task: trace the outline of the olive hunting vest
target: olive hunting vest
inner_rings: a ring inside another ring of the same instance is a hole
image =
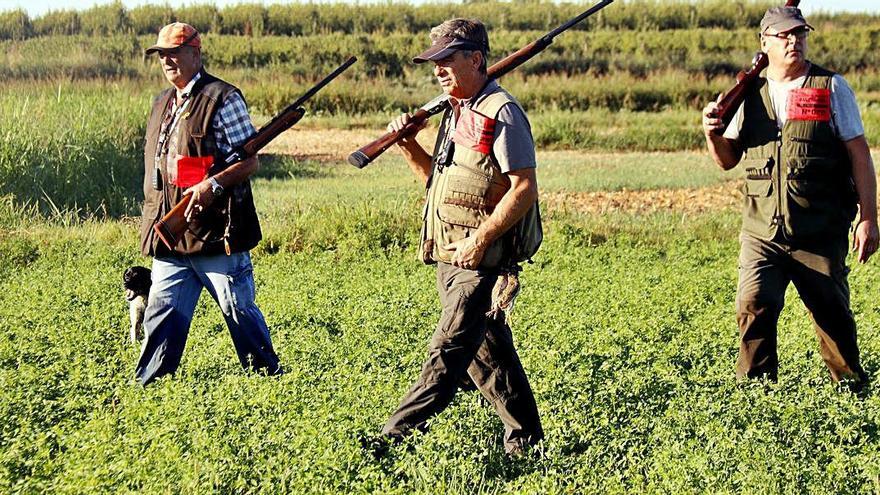
[[[206,174],[212,175],[218,173],[224,158],[217,147],[213,119],[227,96],[239,89],[203,71],[193,87],[185,107],[175,117],[171,104],[176,95],[174,88],[163,91],[155,98],[147,127],[144,158],[145,174],[143,188],[145,196],[140,233],[142,254],[150,256],[166,256],[172,254],[199,254],[209,255],[225,253],[227,242],[230,252],[246,251],[257,245],[262,236],[254,204],[249,180],[229,188],[220,196],[215,198],[212,205],[196,217],[172,253],[154,232],[153,225],[180,201],[184,190],[202,181]],[[153,181],[155,164],[159,167],[158,190]]]
[[[790,92],[787,108],[787,119],[781,131],[777,127],[775,111],[770,99],[767,81],[761,78],[744,101],[744,114],[740,142],[745,150],[743,162],[745,168],[743,232],[765,240],[780,239],[791,241],[816,241],[830,235],[846,234],[856,213],[857,198],[852,180],[851,165],[846,148],[834,132],[832,121],[830,91],[833,73],[812,64],[804,86]]]
[[[448,109],[444,114],[433,154],[432,173],[428,183],[420,250],[422,260],[429,264],[440,262],[450,263],[454,252],[443,248],[449,244],[471,236],[492,213],[495,207],[511,186],[510,180],[501,170],[492,152],[495,123],[499,112],[506,103],[519,105],[514,98],[500,87],[478,95],[470,108],[462,106],[453,131],[453,109]],[[492,243],[485,253],[479,268],[506,268],[531,258],[537,252],[542,240],[542,228],[537,201],[520,220],[503,235]]]

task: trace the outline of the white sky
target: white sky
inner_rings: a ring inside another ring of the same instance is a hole
[[[0,0],[0,11],[22,8],[33,18],[43,14],[49,10],[68,9],[82,10],[98,4],[112,3],[112,0]],[[801,6],[805,16],[817,11],[836,12],[840,11],[859,12],[880,12],[880,1],[876,0],[804,0]],[[243,2],[271,4],[276,3],[295,3],[282,0],[271,0],[260,2],[256,0],[202,0],[180,2],[180,4],[208,3],[219,7]],[[124,5],[131,7],[144,4],[158,4],[169,3],[176,6],[179,2],[167,2],[163,0],[121,0]],[[409,0],[416,5],[424,0]],[[373,2],[361,0],[360,4]]]

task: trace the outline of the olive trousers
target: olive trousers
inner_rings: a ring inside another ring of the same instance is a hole
[[[460,383],[469,376],[480,392],[494,407],[505,427],[504,442],[506,452],[512,452],[537,442],[544,436],[535,400],[526,375],[515,349],[511,331],[503,316],[496,320],[485,315],[490,309],[492,289],[498,277],[496,272],[465,270],[440,262],[437,266],[437,286],[442,306],[441,318],[430,342],[428,359],[424,364],[419,378],[406,395],[383,429],[383,434],[400,438],[416,430],[426,430],[428,421],[451,403]]]
[[[848,249],[847,235],[830,237],[815,246],[794,246],[789,243],[762,240],[744,233],[740,237],[739,280],[736,302],[736,309],[740,335],[739,354],[736,367],[738,377],[757,377],[765,375],[775,381],[778,371],[777,338],[777,321],[784,304],[785,292],[789,282],[793,283],[810,314],[819,343],[820,352],[834,382],[849,378],[855,384],[863,384],[867,379],[859,361],[859,351],[856,340],[856,325],[850,308],[849,289],[845,261]]]

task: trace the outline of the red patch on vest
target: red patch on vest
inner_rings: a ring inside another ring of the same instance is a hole
[[[177,155],[177,178],[172,181],[178,188],[188,188],[193,186],[204,180],[214,160],[214,156],[193,157]]]
[[[492,147],[496,120],[466,108],[462,108],[452,140],[457,144],[478,152],[484,154],[490,154]]]
[[[803,88],[790,91],[787,103],[787,115],[789,120],[822,121],[829,121],[831,118],[831,94],[829,89],[813,88]]]

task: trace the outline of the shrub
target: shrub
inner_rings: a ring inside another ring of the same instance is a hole
[[[105,35],[116,34],[128,31],[129,27],[128,19],[126,10],[124,6],[121,2],[117,1],[113,3],[104,5],[96,5],[84,11],[80,17],[81,33],[89,35]]]
[[[33,35],[33,28],[26,12],[20,9],[7,12],[0,13],[0,39],[22,40]]]
[[[240,4],[224,8],[221,14],[222,21],[221,24],[223,33],[250,36],[260,36],[265,33],[267,22],[267,11],[262,5],[256,4]]]
[[[162,27],[174,21],[174,12],[168,4],[160,6],[154,5],[145,5],[133,8],[128,13],[129,23],[134,34],[151,34],[155,35]]]
[[[74,10],[53,10],[34,20],[33,25],[35,34],[40,36],[61,35],[70,35],[79,34],[81,30],[80,18],[78,12]]]
[[[193,26],[202,33],[215,32],[219,32],[221,28],[221,18],[217,8],[212,5],[205,4],[193,5],[186,7],[175,9],[175,21],[184,22]]]

